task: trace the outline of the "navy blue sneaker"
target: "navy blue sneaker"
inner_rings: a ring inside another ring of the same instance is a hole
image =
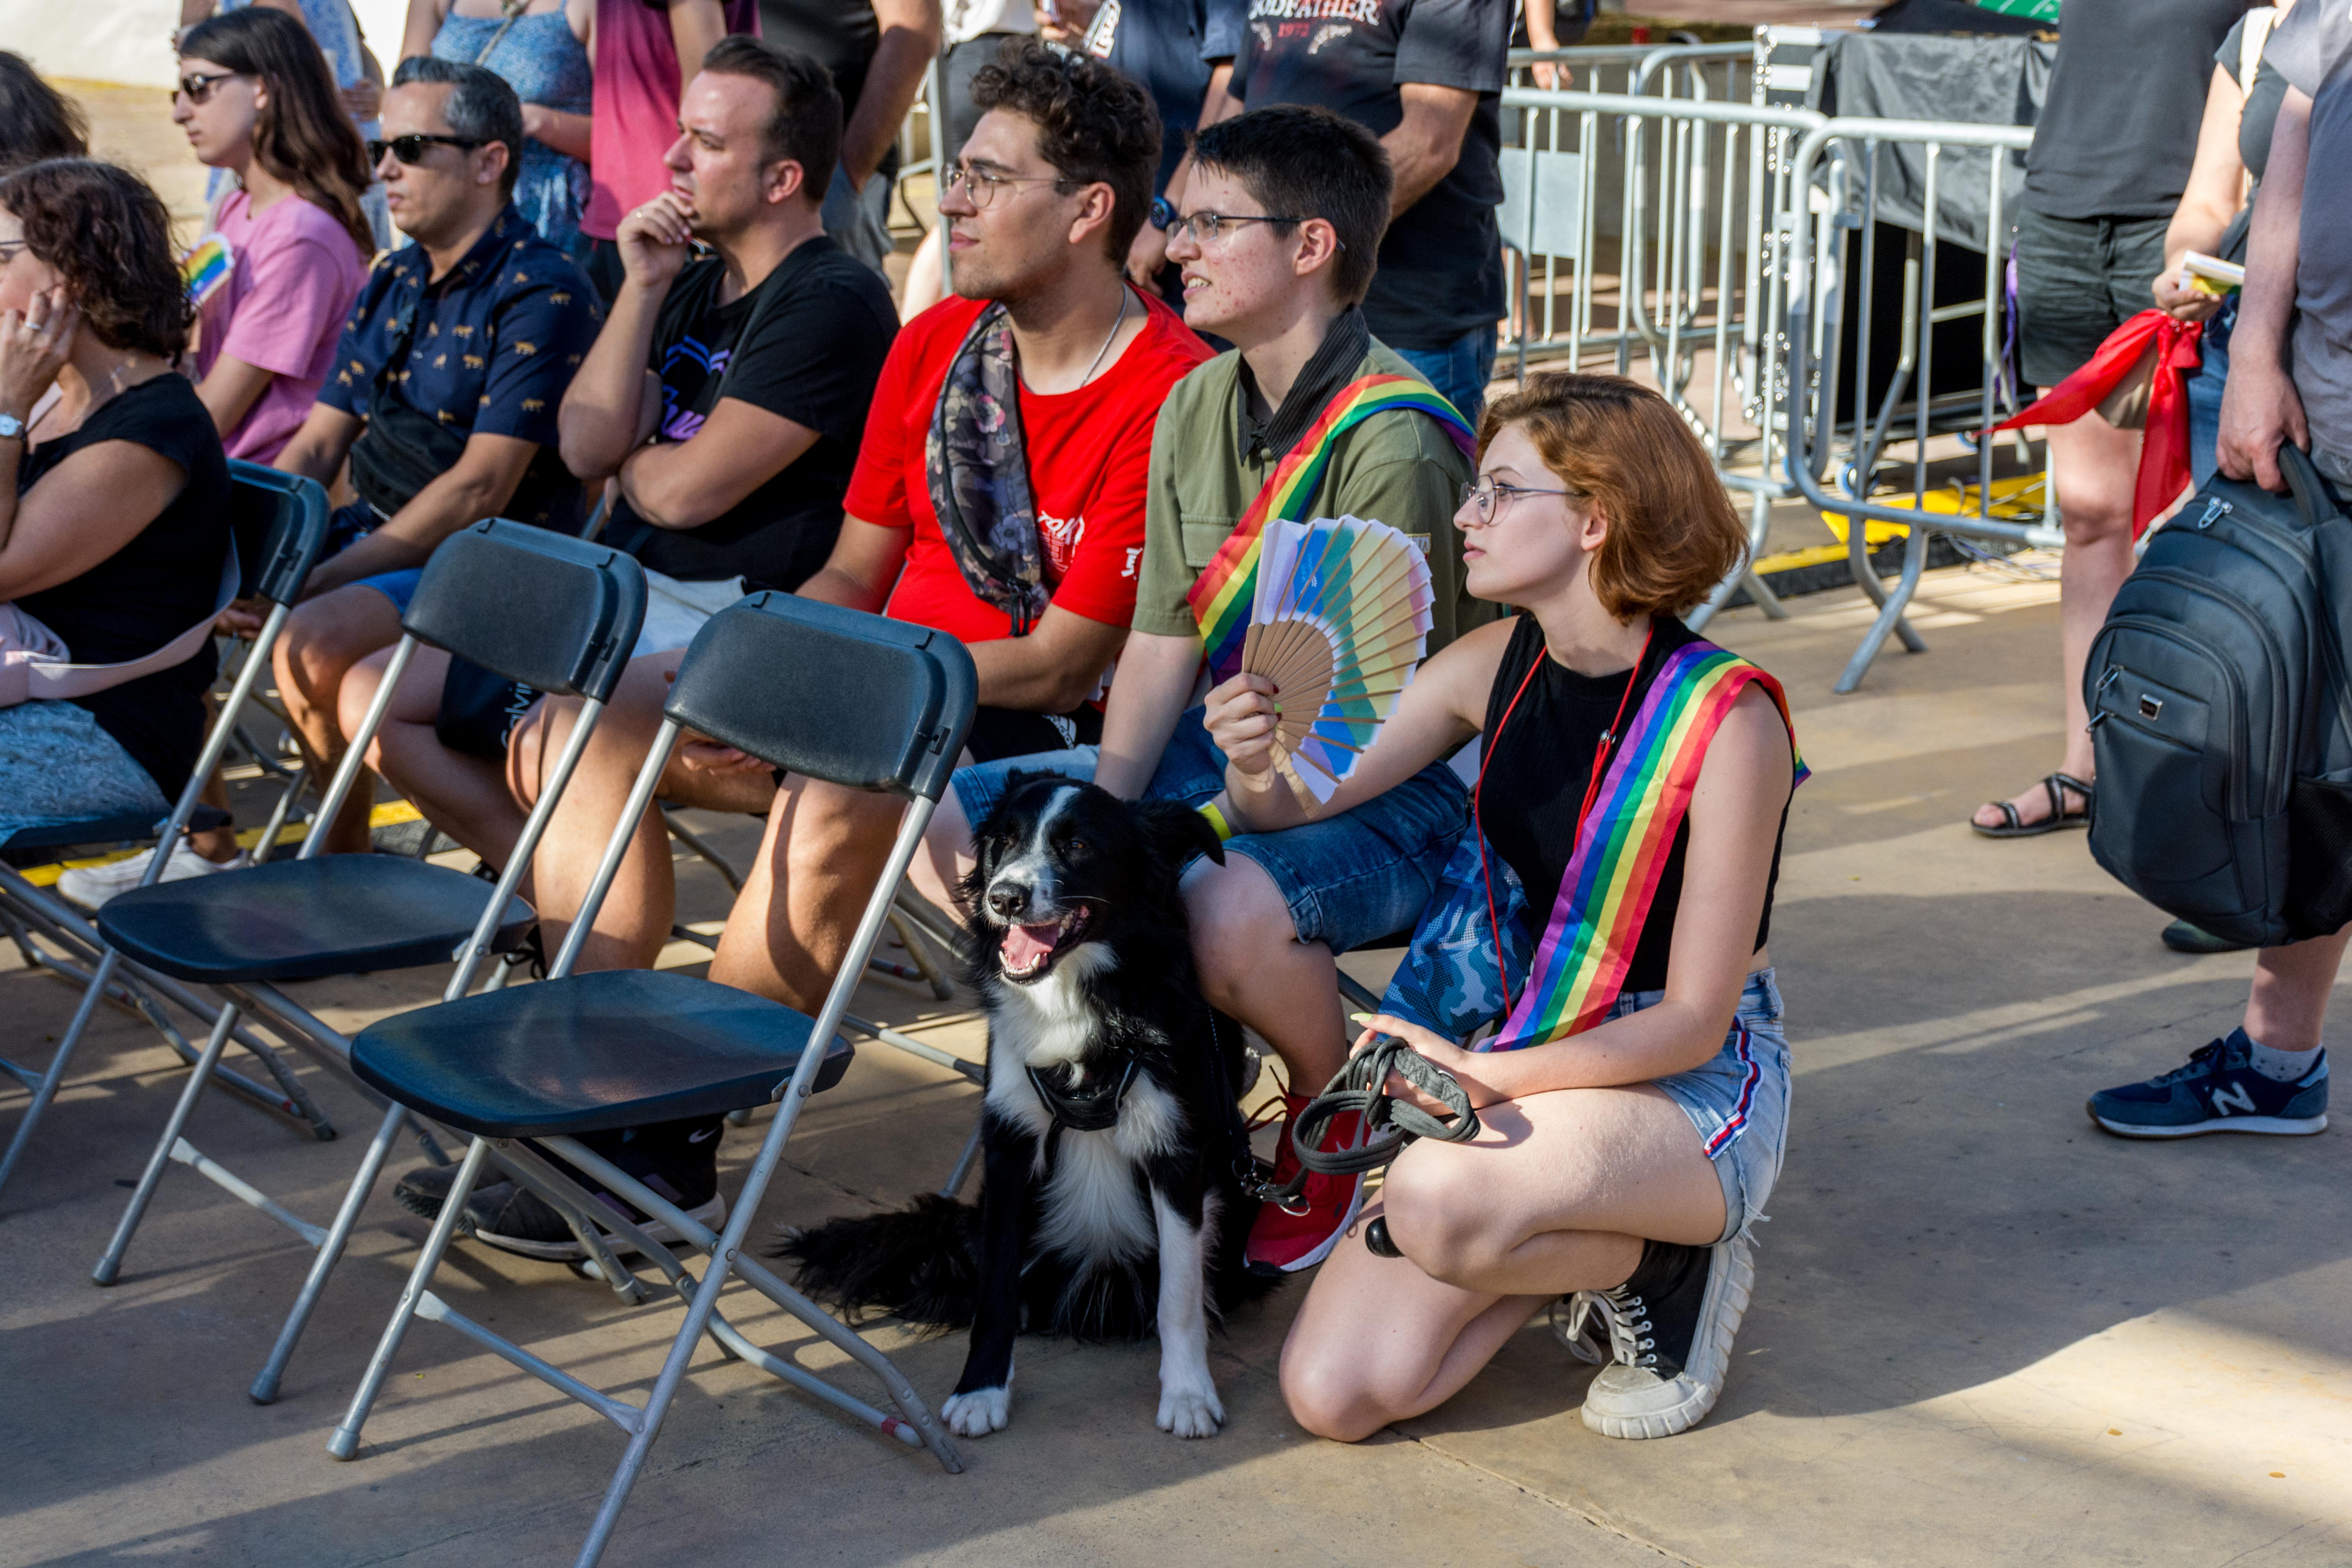
[[[2161,1139],[2223,1132],[2305,1135],[2321,1132],[2326,1127],[2327,1068],[2324,1050],[2307,1074],[2292,1082],[2281,1082],[2254,1070],[2250,1064],[2252,1042],[2242,1028],[2197,1050],[2184,1067],[2146,1081],[2097,1091],[2085,1105],[2089,1115],[2104,1130],[2124,1137]]]

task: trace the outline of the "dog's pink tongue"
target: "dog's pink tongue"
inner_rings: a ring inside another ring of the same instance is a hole
[[[1025,973],[1037,965],[1050,953],[1060,932],[1060,927],[1055,923],[1029,926],[1015,926],[1009,929],[1003,939],[1001,948],[1002,957],[1007,968],[1016,973]]]

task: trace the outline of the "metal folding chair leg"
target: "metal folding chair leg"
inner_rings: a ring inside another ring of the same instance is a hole
[[[268,1357],[247,1393],[254,1403],[267,1405],[276,1400],[284,1372],[328,1279],[347,1246],[360,1213],[378,1180],[392,1146],[409,1113],[396,1104],[385,1111],[331,1226],[317,1243],[313,1260],[301,1288]]]

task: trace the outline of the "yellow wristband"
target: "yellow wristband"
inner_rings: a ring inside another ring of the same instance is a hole
[[[1206,818],[1221,843],[1231,840],[1235,831],[1213,800],[1197,807],[1199,813]]]

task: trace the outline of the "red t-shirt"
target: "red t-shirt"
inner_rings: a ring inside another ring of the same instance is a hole
[[[1020,408],[1041,537],[1045,579],[1054,605],[1097,622],[1125,628],[1131,621],[1145,531],[1145,503],[1153,428],[1159,410],[1173,384],[1211,355],[1208,349],[1163,302],[1139,294],[1149,316],[1143,331],[1098,379],[1069,394],[1042,395],[1022,386]],[[905,563],[885,614],[978,643],[1011,636],[1010,617],[972,593],[940,529],[926,474],[926,441],[950,363],[987,301],[950,298],[902,327],[883,368],[844,508],[849,515],[877,526],[912,531]]]

